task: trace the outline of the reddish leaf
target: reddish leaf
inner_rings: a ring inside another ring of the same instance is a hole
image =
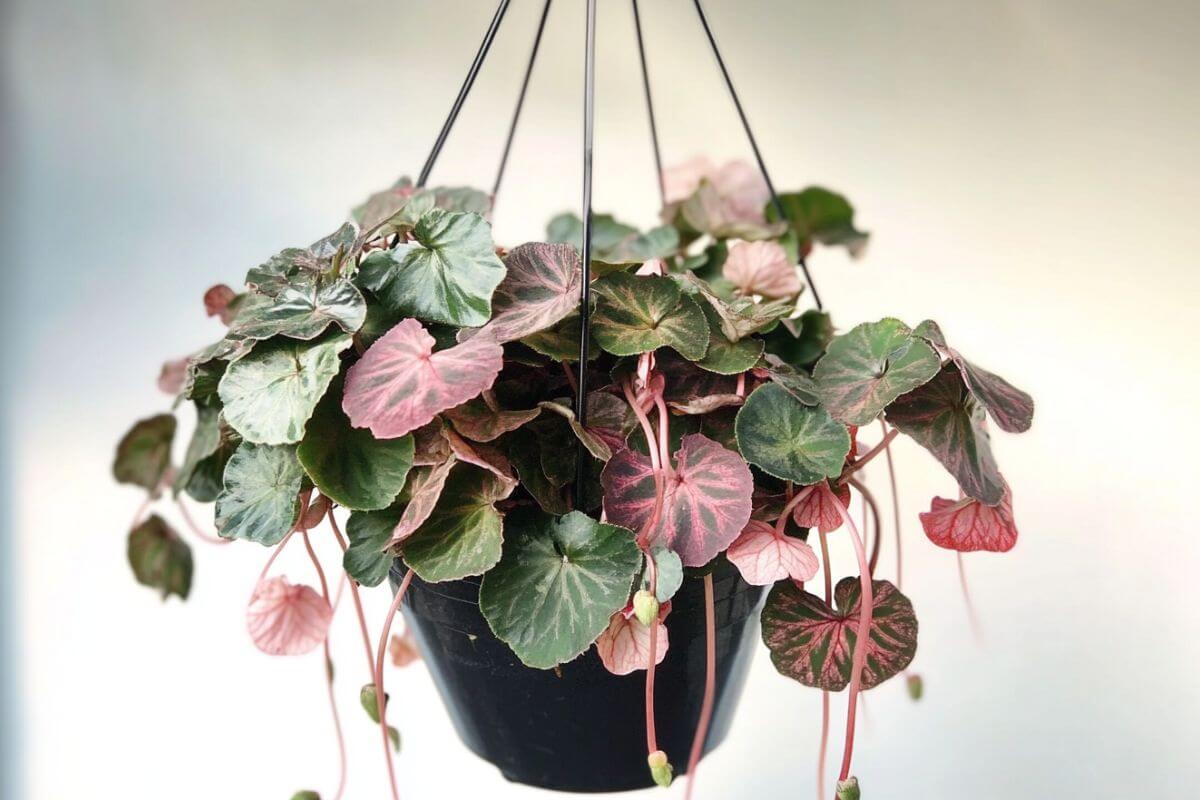
[[[258,649],[271,655],[300,655],[313,650],[325,640],[332,617],[332,609],[326,600],[311,587],[301,584],[290,584],[284,576],[262,580],[253,592],[247,612],[247,624],[251,637]]]
[[[838,509],[839,499],[843,506],[849,505],[850,497],[849,486],[841,485],[836,494],[830,487],[828,481],[821,481],[793,510],[793,519],[798,526],[805,528],[815,528],[824,533],[828,533],[842,526],[842,517]]]
[[[548,329],[565,318],[577,308],[580,285],[580,257],[575,248],[567,244],[530,243],[513,248],[505,260],[507,272],[493,296],[493,318],[479,331],[501,343],[512,341]],[[474,331],[463,330],[459,340],[468,339]]]
[[[451,456],[438,465],[414,468],[411,472],[401,498],[407,500],[407,504],[394,530],[389,546],[402,541],[419,529],[432,513],[442,492],[451,469],[457,463],[455,458]]]
[[[631,608],[614,613],[607,628],[600,634],[595,643],[598,655],[606,669],[616,675],[625,675],[648,668],[651,630],[634,616]],[[660,621],[666,614],[660,612],[655,645],[655,663],[660,665],[669,647],[667,627]]]
[[[489,442],[508,432],[516,429],[540,415],[541,408],[511,411],[502,409],[495,405],[495,398],[489,398],[486,391],[483,398],[476,398],[447,411],[444,416],[452,422],[456,430],[466,438],[476,442]]]
[[[406,319],[395,326],[369,348],[359,361],[348,370],[342,407],[355,427],[368,427],[377,438],[396,438],[427,424],[440,412],[469,400],[491,386],[503,365],[503,348],[488,337],[478,337],[444,350],[433,352],[435,341],[416,319]]]
[[[413,466],[429,466],[443,463],[451,454],[449,444],[442,432],[445,427],[442,418],[438,417],[431,422],[419,428],[413,432],[414,442],[414,449]]]
[[[800,292],[801,287],[796,268],[783,247],[774,241],[740,242],[731,247],[722,268],[724,277],[733,283],[741,295],[760,295],[766,298],[780,298],[792,296]]]
[[[389,651],[393,666],[402,668],[420,659],[420,653],[415,641],[408,632],[402,635],[392,635],[389,644]]]
[[[663,545],[678,553],[686,566],[703,566],[736,539],[750,518],[753,482],[749,467],[739,455],[700,434],[691,434],[683,438],[675,457],[675,470],[665,478],[664,498],[661,513],[649,536],[650,543]],[[654,472],[648,457],[627,449],[613,456],[600,475],[604,493],[604,507],[610,522],[638,531],[651,517],[655,504]]]
[[[808,581],[816,574],[819,564],[813,549],[801,539],[777,533],[773,525],[759,520],[751,519],[736,541],[727,549],[726,556],[738,569],[745,580],[752,585],[765,586],[787,578],[800,581]]]
[[[164,362],[157,380],[157,385],[160,391],[173,396],[177,395],[182,391],[187,375],[190,358],[186,357],[180,359]]]
[[[447,427],[443,429],[443,434],[446,438],[452,451],[458,460],[480,467],[494,474],[513,489],[517,484],[511,464],[505,455],[498,450],[485,444],[473,444],[468,442],[460,436],[452,429]]]
[[[771,658],[778,672],[803,684],[828,691],[842,691],[850,682],[853,650],[858,639],[860,588],[860,577],[847,577],[838,582],[834,594],[836,611],[816,595],[803,591],[790,582],[780,582],[771,590],[761,616],[763,640],[771,651]],[[874,608],[868,649],[862,675],[862,690],[870,689],[905,669],[914,657],[917,644],[917,622],[910,601],[888,581],[876,580],[873,584]]]
[[[988,506],[972,498],[965,498],[956,502],[939,496],[932,499],[930,511],[919,514],[922,526],[929,539],[938,546],[962,552],[980,551],[1007,552],[1015,545],[1018,535],[1013,516],[1011,492],[1006,484],[1001,502],[995,506]]]
[[[233,289],[223,283],[211,287],[204,293],[204,303],[207,316],[211,317],[218,316],[224,324],[229,325],[237,309],[230,306],[237,295]]]

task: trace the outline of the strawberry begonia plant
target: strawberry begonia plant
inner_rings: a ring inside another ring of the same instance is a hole
[[[781,196],[781,220],[758,173],[738,161],[719,167],[700,159],[666,172],[663,224],[643,233],[604,214],[593,217],[591,334],[586,425],[571,406],[578,376],[581,219],[566,213],[551,220],[545,240],[503,250],[491,238],[489,196],[466,188],[421,189],[404,179],[354,210],[353,220],[308,247],[286,249],[248,272],[243,291],[215,285],[204,297],[205,311],[228,327],[217,343],[163,367],[158,385],[194,412],[195,424],[178,467],[171,466],[177,418],[170,412],[141,420],[120,440],[113,475],[149,492],[129,531],[128,557],[138,582],[186,599],[194,569],[188,544],[150,505],[170,493],[191,530],[207,542],[245,540],[272,549],[246,611],[251,640],[267,654],[296,655],[322,647],[345,582],[332,589],[309,538],[325,522],[345,554],[341,565],[363,630],[371,679],[361,694],[365,710],[379,725],[395,794],[383,664],[386,647],[400,665],[415,655],[407,637],[389,637],[393,617],[414,575],[429,583],[482,575],[479,604],[492,630],[530,668],[553,669],[595,646],[605,667],[619,675],[646,670],[647,763],[657,783],[669,784],[674,768],[654,740],[653,669],[670,647],[664,622],[685,573],[704,576],[711,627],[713,563],[727,558],[751,585],[771,586],[762,615],[763,640],[779,673],[826,693],[821,763],[829,720],[829,693],[848,690],[847,725],[837,795],[859,796],[851,765],[857,695],[907,670],[917,648],[917,617],[898,585],[875,574],[882,529],[875,499],[862,481],[862,467],[885,454],[899,527],[890,444],[903,432],[940,460],[958,485],[957,498],[936,497],[919,520],[933,544],[956,551],[1008,551],[1016,541],[1011,492],[992,455],[987,418],[1009,433],[1029,429],[1034,408],[1029,396],[961,356],[931,320],[912,327],[891,317],[838,330],[823,311],[806,310],[798,263],[818,246],[844,246],[857,256],[866,242],[844,197],[816,186]],[[407,569],[376,645],[368,635],[358,589],[382,584],[397,557]],[[318,578],[316,587],[269,575],[276,556],[297,537],[304,542]],[[831,534],[849,537],[857,561],[835,585],[826,542]],[[872,554],[849,510],[855,492],[875,518]],[[216,537],[193,522],[184,498],[215,505]],[[688,774],[692,780],[712,705],[712,669]],[[823,567],[823,589],[808,590]]]

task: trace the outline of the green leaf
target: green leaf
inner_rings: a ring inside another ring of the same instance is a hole
[[[710,326],[720,330],[728,341],[737,342],[753,334],[770,330],[777,326],[780,320],[789,316],[795,311],[797,302],[796,298],[784,298],[763,302],[757,302],[750,298],[722,298],[710,284],[688,273],[681,280],[681,286],[685,292],[698,294],[704,298],[706,315],[710,321]]]
[[[413,436],[407,435],[393,439],[376,439],[367,428],[353,428],[341,407],[342,389],[341,381],[335,381],[318,404],[297,452],[300,463],[321,492],[340,505],[353,510],[376,510],[388,507],[404,487],[413,460],[414,450]]]
[[[834,329],[830,316],[824,311],[810,310],[801,314],[798,321],[786,320],[764,336],[767,352],[775,355],[788,364],[796,368],[807,368],[819,359],[834,336]]]
[[[785,232],[786,228],[783,224],[767,224],[743,218],[720,193],[710,180],[704,178],[694,193],[679,206],[679,217],[687,227],[699,233],[707,233],[715,239],[728,239],[733,238],[751,241],[774,238]]]
[[[570,510],[570,506],[560,488],[551,482],[542,468],[541,445],[539,437],[529,428],[521,428],[505,436],[503,441],[506,453],[520,480],[521,485],[535,500],[542,509],[551,514],[563,514]]]
[[[965,494],[990,506],[999,504],[1004,494],[1004,482],[992,453],[989,436],[984,426],[985,409],[971,394],[954,364],[948,363],[934,379],[899,399],[887,408],[887,421],[931,452],[956,479]]]
[[[859,255],[865,247],[869,234],[856,229],[853,221],[854,209],[844,196],[822,188],[813,186],[796,193],[789,193],[778,196],[788,223],[800,241],[805,253],[810,249],[814,241],[826,245],[844,245],[853,257]],[[777,221],[779,217],[773,204],[768,204],[765,212],[769,221]]]
[[[626,605],[633,583],[642,565],[642,554],[629,530],[598,522],[577,510],[558,519],[529,509],[519,509],[509,514],[502,560],[484,576],[480,592],[480,607],[494,633],[509,645],[525,665],[546,669],[573,659],[585,651],[608,624],[610,617]]]
[[[760,367],[770,379],[784,388],[790,394],[805,405],[812,406],[818,405],[820,401],[816,383],[807,373],[796,370],[772,354],[767,353]]]
[[[489,442],[510,431],[515,430],[538,416],[542,412],[540,408],[512,411],[500,409],[489,389],[480,396],[443,413],[450,420],[456,430],[465,438],[478,442]]]
[[[623,241],[639,235],[635,227],[619,222],[610,214],[592,214],[591,246],[596,255],[618,247]],[[571,244],[578,250],[582,251],[583,225],[581,218],[569,211],[553,217],[547,225],[547,238],[550,242]]]
[[[214,406],[196,404],[197,421],[186,451],[183,463],[176,475],[173,484],[173,495],[178,496],[179,492],[185,489],[195,474],[197,466],[219,449],[222,441],[220,415],[220,410]]]
[[[306,274],[288,280],[275,296],[253,295],[239,312],[230,330],[230,336],[246,339],[264,340],[279,335],[304,340],[311,340],[325,331],[334,322],[345,332],[354,333],[362,327],[367,313],[367,304],[359,290],[348,280],[324,280],[318,275]]]
[[[378,511],[355,511],[350,514],[345,529],[350,544],[343,558],[343,566],[349,576],[363,586],[376,587],[386,579],[394,558],[389,546],[396,526],[404,510],[404,505],[399,503],[389,508]]]
[[[138,583],[160,590],[163,600],[173,593],[185,601],[190,591],[193,572],[193,561],[190,547],[159,515],[155,514],[131,530],[128,537],[127,552],[128,559]]]
[[[262,343],[248,356],[230,365],[220,383],[219,391],[226,420],[246,441],[258,444],[287,444],[302,441],[307,422],[341,366],[339,354],[352,344],[351,336],[337,334],[312,343],[288,339]]]
[[[691,361],[703,358],[707,350],[709,336],[708,323],[698,305],[690,298],[682,295],[679,286],[669,278],[658,276],[634,276],[619,271],[597,281],[594,288],[600,299],[592,319],[592,329],[597,341],[604,350],[619,356],[634,355],[669,346]]]
[[[764,350],[764,342],[756,338],[745,338],[734,342],[723,332],[721,319],[716,311],[706,303],[702,305],[710,327],[708,348],[704,357],[696,362],[697,366],[714,373],[725,375],[734,375],[747,371],[757,364]]]
[[[424,581],[432,583],[455,580],[485,572],[498,562],[501,556],[503,516],[493,505],[511,493],[513,486],[489,471],[460,463],[450,474],[431,515],[404,543],[404,560]]]
[[[435,208],[422,216],[413,230],[415,241],[401,244],[391,251],[378,251],[365,258],[360,266],[360,280],[384,303],[398,313],[427,321],[440,322],[461,327],[479,327],[491,317],[491,296],[505,275],[505,267],[495,253],[489,225],[479,214],[449,212]]]
[[[321,796],[318,792],[310,790],[302,790],[297,792],[292,796],[291,800],[321,800]]]
[[[360,703],[370,718],[376,725],[380,724],[380,717],[378,707],[378,697],[375,685],[371,683],[363,686],[360,692]],[[400,739],[398,730],[393,726],[389,725],[387,730],[394,752],[400,752]],[[385,693],[384,698],[385,713],[391,697]]]
[[[534,334],[523,337],[520,342],[540,354],[556,361],[578,362],[580,350],[580,319],[578,313],[572,313],[551,327]],[[596,359],[601,353],[593,330],[589,348],[589,361]]]
[[[216,449],[209,455],[197,462],[186,483],[182,488],[189,495],[198,502],[209,503],[214,502],[223,487],[223,477],[225,468],[229,460],[242,442],[241,437],[221,419],[218,426],[218,443]]]
[[[833,339],[826,353],[816,365],[813,374],[822,401],[836,419],[850,425],[866,425],[873,421],[893,399],[927,382],[939,371],[940,359],[926,341],[913,335],[905,324],[893,318],[885,318],[878,322],[860,324],[847,333]]]
[[[314,278],[324,273],[331,272],[344,256],[354,249],[357,233],[353,224],[345,223],[336,231],[305,248],[288,248],[273,256],[265,263],[248,271],[246,278],[246,285],[262,294],[273,296],[284,290],[287,285],[297,279]]]
[[[656,599],[661,603],[665,603],[673,597],[682,585],[684,570],[682,562],[678,554],[662,545],[653,545],[651,549],[651,555],[657,568],[656,593]],[[649,591],[649,570],[643,570],[640,588]]]
[[[845,427],[834,420],[823,407],[807,407],[777,384],[767,383],[756,389],[747,399],[736,418],[735,430],[740,452],[746,460],[774,477],[806,485],[839,475],[850,447],[850,437]]]
[[[152,493],[156,491],[170,463],[170,451],[176,427],[176,418],[171,414],[160,414],[137,422],[123,437],[118,445],[112,468],[114,477],[118,482],[141,486]]]
[[[224,486],[216,501],[216,525],[222,537],[253,541],[267,546],[277,544],[291,529],[298,518],[301,506],[298,496],[304,479],[304,472],[298,460],[293,446],[269,446],[243,442],[230,459],[224,472]]]

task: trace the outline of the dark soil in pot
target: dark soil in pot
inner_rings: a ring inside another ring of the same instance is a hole
[[[415,577],[404,600],[404,612],[460,737],[473,752],[497,766],[508,780],[541,788],[571,792],[614,792],[653,786],[646,762],[644,699],[645,671],[617,677],[606,670],[593,649],[555,671],[526,668],[505,644],[494,636],[477,606],[480,578],[430,585]],[[659,747],[667,752],[679,776],[684,771],[701,708],[705,676],[704,597],[702,578],[688,576],[674,599],[666,624],[671,646],[656,673],[656,721]],[[764,590],[745,583],[732,565],[721,558],[714,571],[717,642],[716,701],[705,753],[719,745],[728,732],[758,639],[758,617]],[[391,574],[393,590],[403,575],[404,566],[397,560]]]

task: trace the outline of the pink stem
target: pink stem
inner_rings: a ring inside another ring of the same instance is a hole
[[[746,372],[738,373],[738,377],[735,392],[738,396],[745,396],[746,382]]]
[[[867,529],[867,510],[871,511],[871,517],[874,521],[871,554],[869,561],[871,574],[873,578],[878,559],[881,543],[881,532],[880,516],[877,502],[870,490],[861,481],[851,478],[848,483],[859,491],[863,499],[863,525],[864,533]]]
[[[775,526],[777,535],[783,536],[786,528],[786,524],[789,517],[797,505],[816,489],[816,484],[806,487],[794,495],[787,503],[778,518]]]
[[[956,552],[957,563],[960,586],[972,633],[977,643],[982,643],[982,630],[971,598],[966,577],[963,557],[961,552]]]
[[[627,379],[622,386],[626,398],[643,430],[643,434],[647,441],[647,446],[652,468],[657,473],[661,468],[659,461],[659,451],[653,429],[648,417],[638,402],[630,381]]]
[[[650,636],[649,653],[645,685],[645,706],[647,750],[648,754],[658,751],[654,709],[654,688],[656,665],[658,620],[653,620],[650,627]],[[657,597],[657,566],[648,550],[646,554],[647,567],[649,575],[649,591]]]
[[[706,659],[706,670],[705,687],[700,718],[694,737],[688,763],[688,774],[684,800],[690,800],[692,793],[696,773],[711,720],[715,696],[715,678],[716,660],[714,591],[712,575],[710,571],[704,578],[705,605]]]
[[[657,393],[654,398],[658,413],[659,431],[658,442],[660,454],[660,462],[666,477],[670,477],[674,471],[671,462],[669,452],[670,445],[669,430],[669,415],[661,394]]]
[[[825,767],[830,723],[830,699],[828,691],[822,691],[822,727],[818,755],[817,782],[818,800],[826,800],[824,771]],[[823,567],[825,604],[832,605],[832,575],[827,538],[826,534],[818,529]]]
[[[371,643],[360,596],[356,582],[350,579],[348,584],[355,607],[367,659],[368,671],[373,673],[375,658]],[[348,547],[334,516],[332,504],[327,515],[336,539],[344,554]]]
[[[181,496],[176,498],[176,503],[186,524],[197,538],[208,543],[219,545],[226,545],[231,543],[234,539],[227,539],[212,535],[205,532],[196,524]]]
[[[572,395],[576,394],[578,390],[578,384],[574,372],[566,361],[561,361],[562,368],[571,389]]]
[[[327,692],[334,724],[339,755],[339,781],[334,800],[341,800],[344,793],[347,777],[346,746],[334,689],[332,661],[328,636],[328,633],[323,643]],[[325,574],[310,541],[307,531],[303,531],[303,540],[309,556],[318,575],[323,596],[327,603],[332,605]]]
[[[893,428],[886,433],[880,443],[875,446],[862,457],[846,468],[838,480],[838,483],[843,483],[847,481],[849,476],[863,468],[880,453],[887,450],[890,443],[899,433],[898,429]]]
[[[130,530],[136,528],[142,521],[153,501],[153,497],[147,496],[139,506],[130,525]]]
[[[901,538],[901,518],[894,461],[889,445],[885,449],[892,503],[896,552],[896,586],[899,591],[902,587],[902,561]],[[887,428],[886,424],[880,419],[880,424],[886,434]]]
[[[266,576],[274,562],[290,540],[296,531],[293,527],[277,545],[269,557],[261,572],[255,585],[256,589]]]
[[[384,655],[393,621],[414,574],[411,568],[405,575],[388,610],[377,648],[374,669],[374,681],[377,707],[386,762],[388,769],[391,791],[394,800],[399,800],[397,785],[386,716],[386,696],[384,688]]]
[[[859,625],[852,660],[849,690],[845,745],[839,779],[844,780],[848,777],[852,759],[856,713],[863,669],[870,638],[873,609],[873,589],[869,566],[863,542],[856,526],[843,503],[835,496],[835,506],[849,530],[856,555],[859,561],[861,593]]]

